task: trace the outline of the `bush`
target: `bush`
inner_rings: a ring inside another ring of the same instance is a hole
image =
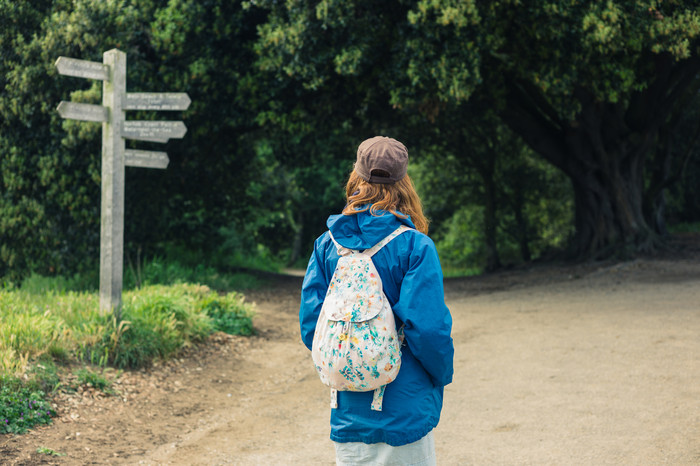
[[[225,272],[214,267],[200,263],[191,266],[174,258],[163,259],[159,257],[145,260],[140,260],[136,266],[130,263],[124,272],[123,288],[127,290],[149,285],[167,285],[187,283],[199,283],[208,286],[213,289],[222,291],[254,289],[260,287],[261,280],[250,273],[238,272]],[[34,273],[22,280],[20,289],[26,292],[34,294],[50,292],[61,294],[73,291],[78,292],[98,291],[99,287],[99,273],[97,269],[75,274],[68,278],[60,275],[52,276],[45,276]],[[13,282],[7,281],[0,288],[8,290],[17,288]],[[189,255],[183,251],[183,255]]]
[[[91,386],[105,393],[112,394],[114,393],[111,388],[112,382],[102,375],[84,367],[75,371],[75,375],[77,376],[77,383]]]
[[[199,304],[206,314],[212,319],[215,330],[224,332],[229,334],[244,335],[252,335],[254,331],[252,324],[252,316],[250,306],[245,303],[243,295],[233,292],[224,296],[220,296],[211,294],[201,300]]]
[[[42,424],[50,424],[52,416],[56,414],[51,408],[49,402],[44,399],[44,392],[38,391],[32,391],[28,388],[21,385],[19,381],[11,378],[3,377],[0,381],[0,433],[22,433],[32,427]]]
[[[20,290],[0,290],[0,375],[19,377],[25,374],[32,361],[36,362],[43,357],[53,360],[66,361],[72,358],[102,366],[110,364],[120,368],[135,368],[150,364],[155,358],[168,358],[182,349],[202,340],[215,330],[244,335],[252,334],[252,306],[244,302],[242,295],[235,293],[220,295],[203,285],[177,284],[172,286],[155,285],[125,292],[121,322],[116,322],[112,315],[99,313],[99,297],[93,293],[84,293],[48,291],[36,294]]]
[[[683,233],[700,233],[700,222],[696,222],[692,223],[681,223],[669,226],[669,231],[674,234]]]
[[[125,293],[122,311],[122,321],[117,323],[114,319],[104,319],[96,325],[92,333],[101,334],[101,340],[90,342],[84,346],[84,354],[94,363],[106,363],[119,368],[138,368],[149,364],[156,358],[166,359],[185,347],[202,340],[213,331],[218,330],[236,334],[252,335],[252,307],[244,304],[241,296],[235,293],[221,296],[202,285],[178,284],[169,286],[155,285]]]
[[[167,285],[187,283],[199,283],[217,290],[241,290],[258,288],[261,281],[251,274],[243,273],[225,273],[211,266],[200,263],[190,266],[173,258],[164,259],[156,257],[149,260],[145,260],[137,266],[130,265],[124,276],[124,289],[131,289],[147,285]]]

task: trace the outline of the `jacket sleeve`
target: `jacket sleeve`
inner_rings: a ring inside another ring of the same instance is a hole
[[[403,279],[400,290],[399,300],[394,307],[394,311],[404,324],[405,341],[412,353],[432,378],[435,385],[442,386],[449,384],[452,380],[453,374],[454,347],[451,335],[452,318],[444,300],[443,278],[438,256],[433,241],[423,235],[417,242],[409,259],[409,268]]]
[[[324,235],[316,240],[315,247],[308,264],[301,291],[301,301],[299,315],[301,335],[302,341],[308,349],[312,348],[313,338],[317,321],[328,287],[328,280],[325,273],[324,265],[324,261],[320,254],[323,251]]]

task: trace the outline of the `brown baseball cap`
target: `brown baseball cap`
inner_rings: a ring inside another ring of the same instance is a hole
[[[366,181],[370,183],[393,184],[405,177],[407,173],[408,155],[406,147],[400,142],[392,138],[381,136],[376,136],[362,142],[358,147],[357,158],[354,168],[358,175]]]

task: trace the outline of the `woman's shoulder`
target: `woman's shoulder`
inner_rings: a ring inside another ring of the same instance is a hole
[[[434,249],[435,247],[434,241],[426,234],[421,232],[414,228],[408,228],[404,233],[406,240],[412,243],[415,247],[426,248],[430,248]]]

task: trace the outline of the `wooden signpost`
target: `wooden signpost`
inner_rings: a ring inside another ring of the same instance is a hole
[[[100,277],[100,310],[113,311],[118,319],[120,318],[123,277],[123,246],[125,166],[165,169],[169,162],[166,152],[125,149],[125,139],[130,139],[165,143],[170,139],[184,137],[187,129],[182,121],[126,121],[125,110],[150,110],[167,111],[186,110],[191,102],[187,93],[126,93],[126,54],[116,49],[103,53],[103,63],[94,62],[59,56],[55,64],[59,74],[63,75],[103,81],[103,97],[102,106],[62,101],[57,109],[62,118],[102,123],[101,214]]]
[[[57,109],[61,117],[65,119],[69,119],[99,122],[106,122],[109,118],[109,113],[107,108],[98,105],[86,104],[62,101],[58,106]]]
[[[139,150],[131,150],[127,149],[125,152],[125,165],[129,166],[149,168],[156,168],[165,169],[169,163],[169,159],[166,152],[162,152]]]
[[[127,93],[125,98],[124,107],[125,110],[186,110],[189,106],[191,102],[189,96],[185,93]]]
[[[183,122],[179,121],[125,121],[122,134],[125,138],[146,141],[165,142],[172,138],[182,138],[186,132],[186,128]]]
[[[105,81],[109,80],[109,66],[105,63],[100,63],[65,57],[59,57],[55,64],[59,74],[90,79],[101,80]]]

